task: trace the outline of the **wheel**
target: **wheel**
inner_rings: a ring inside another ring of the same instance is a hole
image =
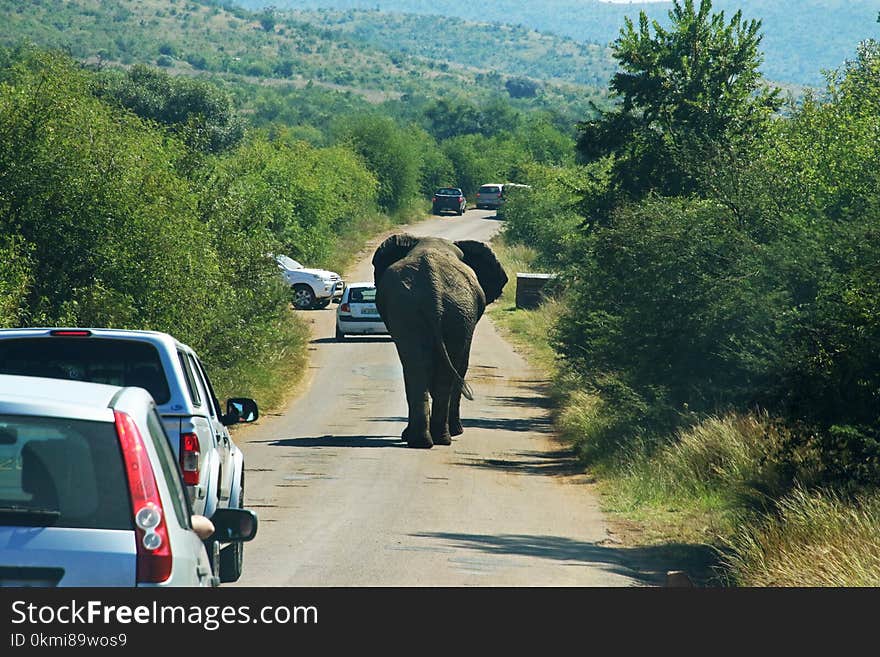
[[[460,208],[457,212],[458,216],[462,216],[464,212],[464,208]]]
[[[219,567],[220,583],[233,582],[237,581],[241,577],[243,566],[243,542],[235,542],[220,551]],[[244,481],[243,479],[237,508],[243,508],[243,495]]]
[[[298,284],[294,286],[293,297],[293,303],[296,308],[301,310],[313,307],[315,300],[315,294],[309,286],[302,284]]]
[[[337,341],[343,341],[345,337],[345,333],[341,332],[338,326],[338,324],[335,331],[335,337]]]

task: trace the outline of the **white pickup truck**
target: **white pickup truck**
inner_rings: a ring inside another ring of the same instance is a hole
[[[292,299],[294,306],[298,309],[325,308],[331,301],[340,299],[344,289],[344,282],[338,273],[321,269],[306,268],[300,263],[285,255],[278,255],[274,257],[282,273],[284,279],[291,287],[293,292]]]

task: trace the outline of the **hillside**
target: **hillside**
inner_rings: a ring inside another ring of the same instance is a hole
[[[560,80],[573,83],[604,87],[617,68],[608,47],[540,32],[520,26],[472,22],[452,17],[441,18],[415,14],[391,14],[372,11],[322,11],[296,11],[292,14],[297,20],[332,31],[350,38],[361,44],[378,47],[384,51],[396,52],[542,80]]]
[[[858,41],[880,36],[880,28],[876,21],[880,7],[880,0],[714,0],[713,7],[729,14],[741,8],[747,18],[763,20],[765,62],[762,70],[769,79],[805,85],[822,84],[821,69],[834,69],[853,56]],[[234,0],[242,5],[255,8],[273,5],[278,8],[314,9],[321,8],[375,10],[378,5],[384,13],[399,12],[460,18],[471,21],[494,22],[516,25],[569,37],[583,43],[608,44],[616,38],[625,16],[637,16],[642,9],[652,18],[664,21],[671,3],[612,3],[595,0],[536,0],[526,3],[515,0],[497,0],[490,3],[467,3],[459,0],[281,0]]]
[[[0,45],[12,45],[27,39],[40,47],[62,49],[79,60],[125,66],[137,63],[157,65],[177,73],[210,73],[250,83],[300,87],[315,86],[355,93],[374,103],[408,96],[463,96],[483,101],[498,95],[508,96],[504,76],[487,72],[483,67],[436,60],[435,54],[388,52],[342,32],[307,23],[290,15],[266,16],[224,3],[175,0],[146,0],[136,3],[119,0],[42,0],[25,4],[12,0],[0,0],[0,19],[6,27],[0,35]],[[587,111],[589,101],[599,99],[604,94],[598,81],[596,89],[570,84],[541,84],[541,94],[520,103],[537,107],[551,107],[578,116]],[[600,81],[601,71],[592,76]]]

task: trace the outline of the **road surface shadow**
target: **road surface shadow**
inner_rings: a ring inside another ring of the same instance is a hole
[[[697,586],[719,586],[713,566],[717,565],[718,551],[707,545],[670,543],[649,546],[629,547],[582,541],[560,536],[509,534],[494,535],[439,532],[410,534],[415,537],[439,540],[454,548],[475,550],[492,555],[518,555],[567,562],[571,565],[604,564],[610,571],[631,577],[639,584],[656,586],[664,584],[666,573],[670,570],[685,570]]]
[[[325,435],[323,436],[257,441],[251,442],[264,443],[272,446],[291,447],[329,447],[362,448],[401,447],[407,447],[400,437],[384,436],[349,436]]]
[[[503,396],[493,396],[490,398],[503,406],[513,406],[534,408],[549,409],[553,407],[552,401],[547,397],[541,394],[537,394],[533,396],[529,395]]]
[[[494,458],[490,459],[471,459],[459,462],[459,464],[480,469],[498,470],[514,474],[520,474],[554,476],[563,476],[582,475],[584,469],[574,458],[574,454],[569,448],[550,452],[520,452],[515,454],[515,458],[507,459]]]
[[[334,337],[312,339],[309,344],[333,344],[356,343],[385,343],[394,342],[390,336],[370,336],[351,336],[347,337],[342,340],[339,340]]]
[[[509,419],[499,418],[461,418],[463,428],[474,428],[505,431],[551,433],[553,430],[551,418],[536,417],[538,418],[513,418]],[[367,420],[373,422],[396,422],[407,423],[409,418],[398,416],[390,416],[386,417],[372,417]]]

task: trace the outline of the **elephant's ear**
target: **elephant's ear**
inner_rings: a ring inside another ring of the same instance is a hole
[[[394,234],[381,243],[375,252],[372,261],[374,269],[374,282],[378,285],[379,279],[389,266],[406,255],[418,242],[418,238],[408,234]]]
[[[504,287],[508,280],[507,276],[492,250],[483,242],[468,240],[454,242],[456,246],[463,252],[463,261],[475,272],[486,297],[487,303],[492,303],[500,296]]]

